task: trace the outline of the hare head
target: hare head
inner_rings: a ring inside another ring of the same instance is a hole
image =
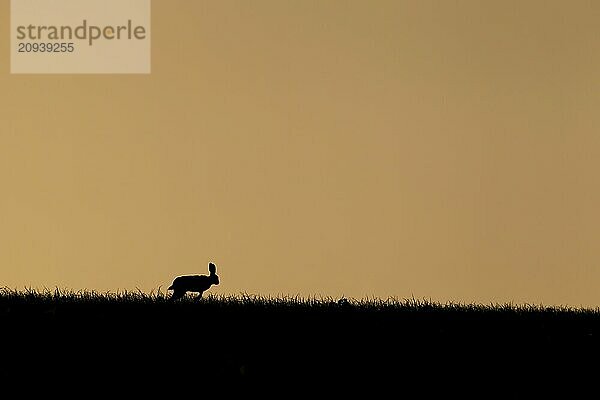
[[[216,266],[214,263],[210,262],[209,265],[210,279],[211,277],[212,284],[217,285],[219,284],[219,278],[216,274]]]

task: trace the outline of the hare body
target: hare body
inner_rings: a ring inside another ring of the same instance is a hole
[[[216,267],[214,263],[209,263],[210,276],[202,275],[195,275],[181,276],[176,278],[168,289],[169,290],[173,290],[171,300],[175,300],[181,298],[188,292],[194,292],[199,293],[198,297],[202,297],[203,292],[209,289],[213,285],[219,285],[219,279],[216,273]]]

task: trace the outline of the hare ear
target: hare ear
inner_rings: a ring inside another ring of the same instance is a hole
[[[215,274],[216,272],[216,265],[211,262],[210,264],[209,262],[209,270],[211,274]]]

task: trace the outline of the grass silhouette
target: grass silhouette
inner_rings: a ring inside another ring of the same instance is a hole
[[[386,299],[374,298],[355,299],[326,297],[278,296],[265,296],[242,293],[238,295],[220,295],[210,294],[200,300],[192,294],[182,298],[177,304],[193,305],[195,307],[243,307],[298,310],[303,309],[370,311],[462,313],[466,314],[475,313],[479,315],[484,313],[523,315],[528,316],[537,315],[594,318],[600,317],[600,307],[586,308],[567,306],[548,306],[532,304],[499,303],[485,304],[464,303],[452,302],[442,303],[424,299],[400,299],[392,297]],[[83,290],[77,291],[57,288],[40,290],[28,288],[22,291],[5,287],[0,289],[0,304],[7,306],[13,305],[32,306],[49,305],[56,306],[73,304],[120,305],[160,305],[169,304],[170,295],[159,288],[146,293],[140,290],[131,291],[103,292]]]
[[[5,288],[0,290],[0,321],[2,339],[11,345],[4,354],[5,365],[15,366],[26,360],[29,373],[43,375],[49,373],[44,360],[51,360],[55,370],[77,375],[84,371],[100,371],[113,382],[130,383],[132,368],[146,381],[161,382],[173,393],[181,380],[206,381],[218,379],[247,385],[289,381],[302,385],[333,382],[344,387],[358,382],[403,383],[405,393],[424,376],[438,384],[417,387],[421,395],[452,391],[463,375],[482,383],[488,381],[504,394],[513,393],[517,385],[535,382],[519,377],[542,372],[548,377],[564,373],[566,365],[572,370],[597,354],[600,331],[600,309],[542,306],[538,305],[437,303],[419,299],[343,299],[290,296],[273,297],[244,294],[235,296],[210,294],[201,299],[189,295],[174,302],[160,289],[147,293],[140,291],[107,292],[29,289],[21,291]],[[465,386],[460,386],[460,396],[466,395]],[[513,377],[505,380],[507,367]],[[444,379],[450,386],[439,385]]]

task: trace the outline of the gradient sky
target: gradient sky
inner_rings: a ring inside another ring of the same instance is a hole
[[[212,293],[236,294],[410,297],[447,301],[599,305],[600,297],[600,3],[592,1],[364,1],[321,0],[223,1],[154,0],[152,11],[152,75],[9,75],[9,0],[0,1],[0,243],[0,286],[109,290],[166,288],[176,275],[205,272],[209,261],[217,263],[221,284]]]

